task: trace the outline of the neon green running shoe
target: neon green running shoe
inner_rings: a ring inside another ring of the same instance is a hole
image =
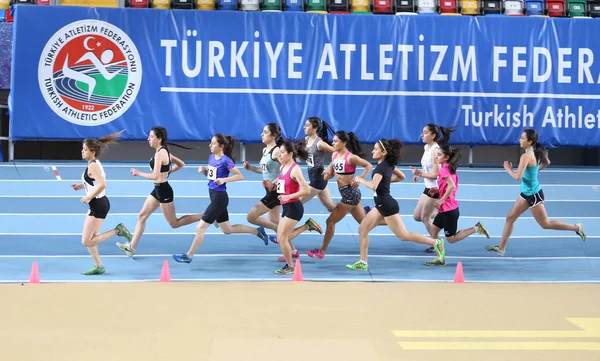
[[[364,263],[364,262],[360,260],[352,264],[348,264],[345,266],[349,269],[354,270],[368,271],[368,264]]]
[[[82,273],[85,275],[101,275],[105,273],[106,271],[104,267],[98,268],[100,267],[94,266],[93,268]]]

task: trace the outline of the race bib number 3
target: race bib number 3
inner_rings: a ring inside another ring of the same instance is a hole
[[[209,165],[208,167],[207,165],[207,178],[210,180],[216,180],[217,176],[217,168],[214,167]]]
[[[282,194],[286,193],[285,192],[285,181],[280,179],[278,179],[277,182],[277,193]]]
[[[314,168],[314,161],[313,154],[309,154],[307,160],[306,159],[307,166],[312,168],[313,166]]]

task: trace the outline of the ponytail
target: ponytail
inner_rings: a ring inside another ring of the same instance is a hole
[[[547,164],[548,160],[545,147],[539,142],[539,137],[537,133],[534,129],[526,129],[524,132],[528,141],[531,141],[533,150],[534,150],[534,155],[538,164]]]
[[[452,133],[456,130],[453,128],[448,128],[434,124],[430,123],[432,124],[427,124],[428,130],[429,128],[430,133],[434,135],[434,139],[433,140],[438,143],[443,143],[448,144],[450,140],[451,133]]]
[[[448,156],[448,160],[447,162],[449,166],[450,172],[452,174],[456,174],[456,171],[458,167],[459,161],[461,158],[461,154],[459,149],[451,147],[447,144],[445,143],[441,145],[440,146],[440,151],[446,156]]]
[[[233,137],[228,135],[229,136],[225,136],[224,134],[219,133],[214,135],[214,136],[219,144],[223,146],[223,153],[231,159],[234,160],[232,154],[234,148],[235,142]]]
[[[83,143],[86,145],[89,150],[95,153],[95,157],[98,159],[103,150],[108,149],[109,145],[117,144],[117,140],[124,131],[125,130],[120,130],[122,131],[112,133],[108,135],[98,138],[100,139],[88,138],[84,139]]]
[[[341,130],[334,133],[336,137],[337,136],[340,141],[346,143],[346,148],[352,153],[362,158],[364,158],[362,147],[358,138],[354,132],[348,132]]]
[[[282,145],[288,153],[292,153],[293,159],[299,159],[305,161],[308,157],[308,152],[305,145],[304,141],[295,142],[292,140],[283,140]]]
[[[310,122],[313,127],[317,129],[317,134],[319,138],[331,146],[331,142],[329,139],[329,132],[332,136],[336,133],[331,126],[326,122],[322,120],[318,117],[309,117],[306,121]]]

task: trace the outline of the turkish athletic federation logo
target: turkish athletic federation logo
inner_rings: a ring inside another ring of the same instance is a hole
[[[46,102],[55,113],[67,121],[84,126],[95,126],[108,123],[124,114],[134,101],[139,91],[142,75],[141,59],[135,46],[127,34],[115,26],[106,22],[95,20],[82,20],[70,24],[57,31],[45,46],[38,67],[38,76],[40,88]]]

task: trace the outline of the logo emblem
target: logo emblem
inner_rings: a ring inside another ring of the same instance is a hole
[[[134,44],[125,32],[111,24],[96,20],[82,20],[70,24],[57,31],[47,43],[41,56],[38,68],[38,76],[40,89],[49,107],[63,119],[74,124],[85,126],[95,126],[108,123],[123,115],[133,103],[139,91],[142,77],[142,66],[139,54]]]

